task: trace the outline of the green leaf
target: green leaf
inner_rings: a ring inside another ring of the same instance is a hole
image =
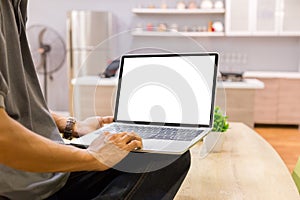
[[[229,123],[227,122],[228,116],[227,116],[223,114],[221,109],[219,108],[221,107],[216,106],[214,110],[214,122],[212,131],[220,132],[224,132],[228,130],[229,126]]]

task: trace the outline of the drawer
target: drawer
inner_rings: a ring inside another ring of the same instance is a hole
[[[280,83],[278,79],[259,79],[264,82],[265,85],[264,89],[260,89],[255,91],[255,104],[258,105],[262,103],[267,105],[270,104],[273,106],[275,104],[277,104],[278,93],[279,87],[279,83]]]
[[[279,87],[280,80],[276,78],[256,78],[259,80],[263,82],[264,84],[264,89],[263,89],[259,91],[266,90],[273,90],[273,91],[275,90],[276,91]]]
[[[300,95],[300,80],[296,79],[281,79],[280,82],[279,92],[279,96],[280,102],[284,102],[286,101],[287,103],[292,102],[299,101]]]
[[[272,79],[266,78],[260,78],[259,80],[263,82],[264,82],[264,89],[260,89],[255,91],[254,110],[254,119],[255,123],[270,124],[276,124],[277,120],[278,100],[278,95],[280,80],[279,82],[279,79],[270,78]]]
[[[277,92],[272,94],[274,95],[272,96],[267,97],[259,96],[261,97],[256,96],[255,98],[254,105],[254,121],[257,123],[275,124],[277,120],[278,100],[277,96]]]
[[[254,94],[255,94],[253,89],[226,89],[226,112],[229,121],[242,122],[246,124],[251,127],[253,127],[254,123]]]
[[[300,124],[300,111],[299,102],[297,105],[296,102],[288,104],[285,101],[284,103],[280,103],[278,106],[278,120],[277,118],[278,123],[285,124]]]
[[[246,124],[250,127],[253,127],[254,125],[254,114],[253,110],[238,108],[235,109],[231,108],[233,109],[228,109],[226,113],[228,117],[228,120],[234,122],[242,122]]]
[[[298,79],[280,79],[280,83],[278,101],[278,123],[283,124],[300,124],[300,80]]]
[[[255,110],[254,113],[254,119],[255,123],[268,124],[276,124],[277,122],[277,117],[278,119],[277,113],[277,109],[270,110],[266,110],[260,109],[262,110]]]
[[[252,89],[227,89],[226,92],[226,104],[228,109],[243,108],[249,109],[253,110],[254,102],[254,90]]]

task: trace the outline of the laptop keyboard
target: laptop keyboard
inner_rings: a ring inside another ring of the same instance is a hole
[[[154,139],[171,140],[186,141],[190,141],[201,134],[204,130],[190,129],[182,129],[165,127],[145,126],[124,125],[117,124],[113,124],[113,125],[102,128],[104,132],[116,133],[121,132],[134,132],[141,136],[144,139]]]

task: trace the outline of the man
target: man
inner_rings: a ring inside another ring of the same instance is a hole
[[[122,172],[112,168],[126,157],[129,152],[142,146],[141,138],[134,133],[120,133],[113,135],[107,133],[102,135],[94,141],[88,149],[81,149],[64,144],[59,133],[67,129],[72,132],[73,136],[83,135],[99,128],[104,124],[112,121],[112,117],[93,117],[77,123],[71,122],[67,123],[67,119],[50,113],[43,98],[31,57],[26,37],[25,30],[27,0],[0,0],[0,198],[29,200],[41,199],[173,199],[189,168],[190,160],[189,152],[183,155],[168,166],[153,172],[137,173]],[[160,156],[164,159],[168,159],[173,156]]]

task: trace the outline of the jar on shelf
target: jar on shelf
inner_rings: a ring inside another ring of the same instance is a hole
[[[193,0],[191,0],[188,5],[188,9],[197,9],[197,3]]]
[[[149,4],[148,7],[150,9],[155,9],[157,7],[153,4]]]
[[[142,32],[143,30],[143,25],[140,23],[139,22],[136,26],[135,31],[138,32]]]
[[[224,30],[224,28],[222,22],[218,21],[217,21],[213,23],[212,26],[215,32],[223,32]]]
[[[193,32],[197,32],[197,26],[192,26],[191,31]]]
[[[206,32],[207,31],[207,27],[205,26],[198,26],[198,32]]]
[[[201,3],[201,8],[204,9],[209,9],[213,8],[213,4],[211,0],[203,0]]]
[[[180,10],[185,9],[186,8],[186,4],[182,1],[179,1],[177,4],[176,8]]]
[[[208,23],[208,27],[207,31],[210,32],[214,32],[213,23],[214,22],[210,21]]]
[[[162,32],[166,32],[167,30],[167,25],[163,23],[160,23],[157,28],[157,31]]]
[[[166,2],[162,2],[160,8],[163,9],[167,9],[168,7],[167,3]]]
[[[216,9],[223,9],[224,8],[224,4],[222,0],[217,0],[216,2],[215,0],[214,7]]]
[[[154,27],[152,23],[148,23],[146,26],[146,30],[149,31],[153,31]]]
[[[183,32],[188,32],[189,31],[189,27],[185,25],[184,27],[183,25]]]
[[[172,23],[174,24],[171,24],[170,29],[170,31],[175,32],[179,31],[178,30],[178,25],[176,23]]]

